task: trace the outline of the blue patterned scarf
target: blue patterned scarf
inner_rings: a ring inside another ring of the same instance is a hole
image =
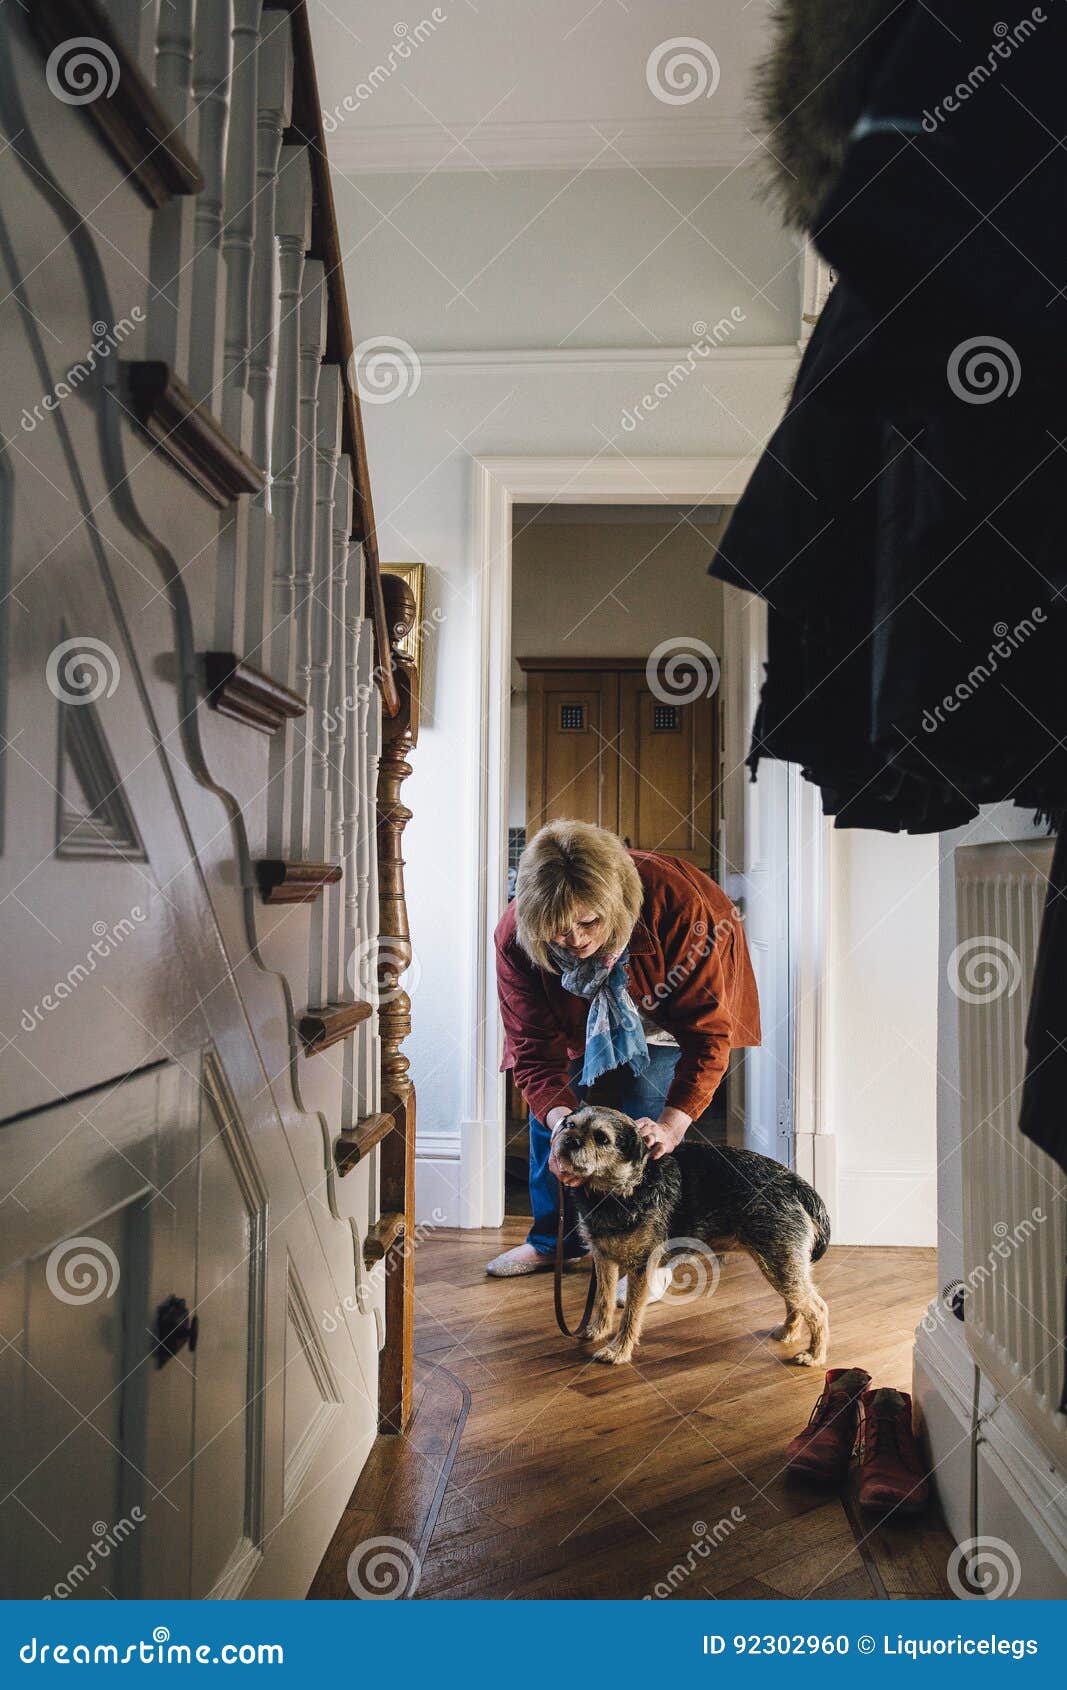
[[[628,1063],[635,1075],[643,1074],[650,1060],[643,1026],[630,994],[625,966],[628,949],[612,959],[599,954],[580,960],[569,951],[553,944],[549,952],[560,971],[562,985],[567,990],[589,1001],[583,1068],[580,1082],[587,1086],[603,1073]]]

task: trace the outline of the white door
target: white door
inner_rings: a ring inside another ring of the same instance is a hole
[[[791,776],[786,764],[763,760],[754,784],[745,765],[766,655],[766,605],[760,599],[725,586],[723,656],[723,825],[722,884],[741,911],[759,990],[762,1046],[733,1055],[728,1083],[727,1114],[729,1140],[790,1164],[792,1160],[793,1050],[790,949],[789,819]]]
[[[148,1073],[29,1116],[2,1129],[5,1194],[0,1253],[0,1386],[7,1424],[0,1446],[0,1540],[4,1544],[3,1594],[52,1599],[130,1597],[188,1589],[190,1457],[194,1382],[187,1355],[159,1368],[154,1359],[156,1310],[173,1294],[194,1302],[192,1275],[197,1100],[176,1065],[168,1063]]]

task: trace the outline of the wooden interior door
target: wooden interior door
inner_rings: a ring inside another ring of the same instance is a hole
[[[594,822],[617,833],[634,849],[658,851],[681,858],[720,878],[720,701],[717,693],[688,698],[661,673],[653,690],[645,657],[627,659],[519,658],[527,680],[527,838],[548,821],[565,817]],[[522,1211],[528,1154],[525,1121],[520,1097],[510,1085],[506,1161],[510,1199]],[[713,1131],[710,1112],[700,1123],[704,1134]]]
[[[718,700],[712,696],[666,703],[670,689],[650,686],[646,658],[563,660],[520,658],[528,683],[527,742],[527,837],[550,820],[567,817],[594,822],[622,835],[634,848],[667,852],[715,874],[718,863]]]
[[[619,694],[617,673],[599,668],[552,669],[520,660],[528,676],[527,754],[527,836],[551,820],[566,818],[587,820],[616,832],[619,827],[618,739]]]
[[[713,749],[716,721],[715,701],[704,697],[688,702],[670,702],[666,688],[653,692],[643,665],[639,671],[620,671],[618,678],[620,699],[619,766],[619,832],[637,849],[658,850],[684,859],[714,875],[717,867],[718,810]]]

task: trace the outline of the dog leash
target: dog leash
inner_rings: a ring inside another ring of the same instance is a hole
[[[590,1281],[584,1308],[579,1324],[572,1330],[567,1324],[563,1309],[562,1286],[564,1270],[565,1202],[564,1186],[558,1183],[558,1218],[554,1273],[554,1297],[555,1315],[558,1326],[563,1335],[579,1340],[585,1338],[597,1288],[597,1276],[595,1262],[590,1262]]]

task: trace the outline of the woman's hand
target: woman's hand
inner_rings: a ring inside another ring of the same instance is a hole
[[[551,1138],[550,1152],[548,1164],[549,1170],[564,1187],[577,1187],[583,1183],[583,1178],[572,1171],[561,1169],[555,1151],[555,1137],[557,1129],[571,1112],[568,1108],[558,1106],[549,1112],[546,1122]]]
[[[636,1128],[649,1151],[652,1160],[657,1160],[674,1151],[683,1138],[692,1119],[677,1109],[664,1109],[659,1122],[647,1117],[638,1118],[635,1122]]]
[[[548,1166],[550,1171],[564,1187],[576,1187],[583,1184],[583,1177],[571,1171],[562,1169],[553,1148],[550,1152]]]

